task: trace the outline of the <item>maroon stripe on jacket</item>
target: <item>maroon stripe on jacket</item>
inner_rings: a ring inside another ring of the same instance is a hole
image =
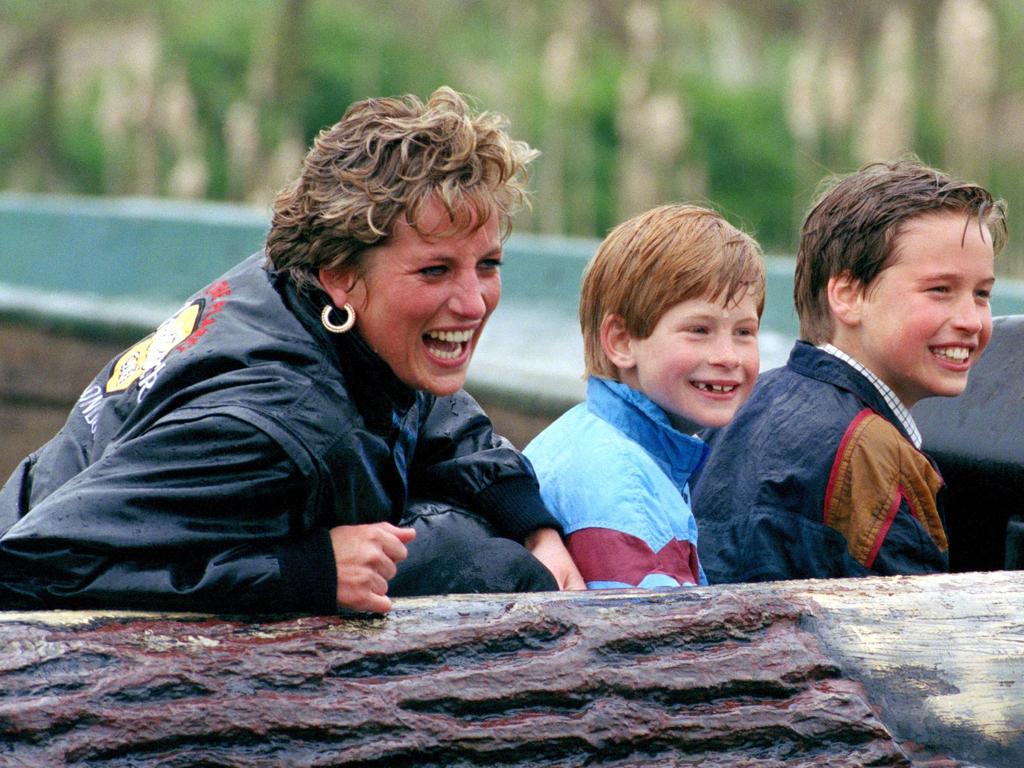
[[[666,574],[674,578],[681,584],[699,584],[698,558],[696,549],[690,542],[673,539],[656,553],[642,538],[622,532],[604,528],[583,528],[569,535],[566,542],[568,550],[586,582],[614,581],[637,585],[650,573]]]

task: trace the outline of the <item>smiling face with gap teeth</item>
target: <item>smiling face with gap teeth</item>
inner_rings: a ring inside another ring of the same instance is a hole
[[[629,337],[627,342],[628,352],[616,363],[621,381],[645,394],[665,411],[676,429],[691,434],[704,427],[718,427],[728,423],[751,392],[759,370],[758,330],[759,320],[754,294],[749,291],[738,300],[727,305],[709,296],[684,300],[670,307],[661,317],[648,337],[641,339]]]
[[[707,384],[703,382],[694,382],[698,389],[709,392],[713,392],[726,393],[734,391],[737,388],[736,385],[725,385]]]
[[[907,222],[897,236],[891,261],[868,286],[859,288],[847,323],[837,319],[833,344],[860,362],[885,382],[908,408],[927,396],[958,396],[967,385],[968,373],[988,343],[993,328],[989,300],[994,280],[992,239],[986,227],[958,212],[924,214]]]

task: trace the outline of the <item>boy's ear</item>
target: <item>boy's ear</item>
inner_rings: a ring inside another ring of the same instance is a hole
[[[830,310],[837,322],[847,327],[854,327],[860,324],[864,295],[864,285],[847,271],[829,279],[827,286],[827,294]]]
[[[632,336],[626,327],[625,321],[620,315],[610,314],[605,316],[600,329],[600,338],[603,351],[606,356],[613,365],[620,369],[629,369],[636,366],[636,361],[632,349]]]
[[[338,269],[320,268],[318,273],[319,281],[324,290],[330,297],[335,306],[340,307],[350,300],[350,295],[357,281],[357,273],[355,267],[343,267]]]

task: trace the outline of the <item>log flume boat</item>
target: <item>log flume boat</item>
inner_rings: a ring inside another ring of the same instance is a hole
[[[401,599],[387,618],[305,617],[236,618],[200,615],[64,611],[0,614],[0,765],[605,766],[1021,766],[1024,756],[1024,572],[1001,572],[723,586],[661,592],[625,591]]]

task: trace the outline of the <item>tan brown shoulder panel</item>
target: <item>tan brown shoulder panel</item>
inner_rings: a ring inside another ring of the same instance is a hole
[[[948,546],[935,501],[943,482],[926,457],[919,451],[887,420],[866,408],[851,423],[837,451],[825,496],[824,522],[844,535],[852,556],[863,565],[870,567],[899,508],[901,498],[907,501],[912,513],[926,529],[939,548],[945,552]]]

